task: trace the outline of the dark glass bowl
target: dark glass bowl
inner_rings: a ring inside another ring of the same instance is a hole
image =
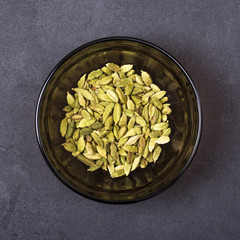
[[[201,130],[201,112],[199,98],[195,88],[189,76],[180,64],[170,55],[162,49],[151,43],[142,40],[126,37],[112,37],[98,40],[88,43],[80,47],[73,51],[60,61],[50,74],[42,88],[38,101],[36,111],[36,130],[38,142],[42,153],[46,161],[51,169],[60,180],[74,191],[85,196],[99,201],[120,203],[138,201],[154,195],[164,190],[176,181],[189,165],[196,151],[199,142]],[[77,85],[77,82],[82,75],[95,69],[100,68],[108,62],[113,62],[120,65],[129,63],[133,64],[136,71],[145,70],[152,76],[154,83],[158,85],[161,89],[166,90],[173,111],[169,118],[170,126],[172,130],[170,143],[163,145],[161,155],[157,162],[149,164],[145,169],[138,168],[127,177],[123,177],[112,179],[107,171],[101,170],[94,172],[87,171],[87,167],[65,150],[61,145],[64,141],[60,134],[59,129],[60,122],[64,115],[63,108],[66,104],[66,92]]]

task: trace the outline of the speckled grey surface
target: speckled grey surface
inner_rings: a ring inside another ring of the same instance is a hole
[[[0,113],[0,240],[15,239],[33,240],[44,239],[152,239],[219,239],[240,239],[240,164],[239,149],[240,103],[239,99],[240,83],[239,74],[240,52],[240,2],[231,0],[227,1],[160,1],[156,0],[146,1],[104,1],[100,0],[78,1],[28,1],[0,0]],[[39,92],[48,74],[60,59],[73,49],[89,41],[99,38],[114,35],[123,35],[141,38],[152,42],[164,48],[179,60],[192,77],[200,96],[204,118],[204,122],[201,143],[195,158],[188,170],[171,188],[151,199],[130,205],[112,205],[95,202],[78,195],[62,184],[52,173],[43,159],[37,144],[34,127],[34,112]]]

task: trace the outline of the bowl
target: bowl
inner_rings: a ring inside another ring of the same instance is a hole
[[[191,79],[180,63],[164,50],[154,44],[138,39],[127,37],[111,37],[93,41],[82,46],[74,50],[60,61],[47,78],[41,90],[37,104],[36,111],[36,134],[40,149],[44,157],[50,168],[59,179],[66,185],[76,192],[80,194],[95,200],[112,203],[127,203],[142,200],[161,192],[174,183],[183,173],[189,165],[192,160],[197,148],[199,142],[201,130],[201,113],[199,97]],[[133,64],[136,72],[143,70],[148,72],[152,76],[153,82],[159,86],[161,90],[166,90],[171,104],[172,112],[169,118],[169,123],[172,130],[170,142],[162,147],[162,152],[158,160],[154,163],[150,164],[144,169],[138,168],[128,176],[117,178],[111,178],[109,173],[103,170],[92,172],[87,171],[87,167],[63,148],[61,144],[66,140],[60,135],[59,128],[60,122],[64,115],[63,108],[66,104],[66,92],[77,85],[78,80],[84,73],[88,73],[105,65],[108,62],[113,62],[120,65],[127,64]]]

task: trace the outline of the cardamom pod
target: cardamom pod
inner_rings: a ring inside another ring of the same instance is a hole
[[[103,122],[104,124],[106,120],[110,115],[111,114],[114,107],[114,103],[110,103],[105,109],[105,111],[103,113]]]
[[[110,146],[111,155],[113,158],[113,159],[117,161],[119,159],[119,155],[117,146],[116,145],[112,143]]]
[[[136,120],[135,116],[134,116],[132,117],[131,117],[129,121],[127,126],[128,130],[133,128],[135,124]]]
[[[101,160],[98,161],[100,162],[96,162],[96,166],[92,166],[87,169],[87,171],[91,171],[92,172],[97,170],[102,167],[102,166],[104,162]]]
[[[146,85],[146,86],[150,86],[150,85],[152,82],[152,80],[150,76],[147,72],[143,71],[141,71],[141,77],[143,81]]]
[[[147,158],[149,153],[149,140],[147,140],[144,150],[143,155],[144,158]]]
[[[162,123],[158,123],[152,126],[152,129],[155,130],[159,131],[165,129],[167,127],[167,123],[165,122],[160,122]]]
[[[128,140],[125,144],[125,146],[132,145],[134,145],[142,135],[135,135],[137,136],[133,136],[128,139]]]
[[[144,85],[142,78],[137,74],[135,74],[136,83],[141,84],[139,85]]]
[[[127,154],[125,150],[124,149],[120,149],[119,151],[119,155],[122,156],[127,156]]]
[[[155,84],[151,83],[153,84],[150,84],[151,89],[155,92],[160,92],[161,91],[159,87]]]
[[[128,138],[127,137],[123,137],[119,139],[118,143],[118,147],[122,146],[123,145],[127,142]]]
[[[110,83],[113,79],[111,76],[107,76],[103,78],[99,81],[100,85],[106,85]]]
[[[132,165],[131,171],[133,171],[138,167],[141,160],[141,156],[142,158],[141,154],[140,156],[136,157],[133,162]]]
[[[127,75],[128,77],[134,74],[135,72],[134,68],[133,70],[132,68],[131,70],[127,72]]]
[[[121,148],[124,148],[122,149],[128,152],[137,152],[137,147],[135,146],[125,146],[125,145]]]
[[[146,122],[142,116],[137,116],[136,119],[136,123],[143,127],[146,126]]]
[[[64,137],[67,131],[68,126],[67,119],[68,118],[64,118],[61,122],[60,127],[60,132],[62,136],[63,137]]]
[[[80,114],[76,114],[72,116],[72,120],[79,120],[83,119],[83,116]]]
[[[105,122],[105,128],[106,130],[110,130],[112,128],[113,120],[113,116],[109,116]]]
[[[121,71],[124,73],[129,72],[133,67],[133,65],[131,64],[126,64],[121,66]]]
[[[73,119],[68,125],[67,131],[65,135],[66,140],[67,139],[72,137],[73,133],[75,130],[75,123]]]
[[[84,74],[80,79],[77,84],[78,86],[78,88],[83,88],[83,87],[85,83],[86,78],[86,74]]]
[[[128,176],[131,170],[132,164],[127,163],[127,160],[124,164],[124,172],[126,176]]]
[[[108,138],[110,142],[114,142],[115,141],[115,137],[112,131],[111,131],[107,134],[107,138]]]
[[[119,139],[123,137],[126,133],[127,131],[127,127],[126,126],[122,126],[119,130],[119,135],[118,133]]]
[[[122,104],[125,104],[127,100],[125,95],[121,89],[122,88],[117,87],[116,90],[117,96],[118,94],[119,99]]]
[[[126,86],[125,89],[125,95],[130,95],[132,93],[134,85],[133,86],[133,82],[129,81]]]
[[[90,155],[94,155],[95,153],[94,149],[93,148],[91,143],[87,142],[86,143],[85,148],[87,153]]]
[[[121,127],[126,125],[127,123],[127,115],[126,117],[125,113],[123,113],[119,121],[118,125]]]
[[[93,129],[89,127],[84,128],[80,129],[80,134],[83,135],[88,135],[92,133]]]
[[[80,129],[76,129],[73,134],[73,137],[72,135],[73,140],[77,141],[79,139],[80,133]]]
[[[162,121],[165,122],[167,121],[167,115],[166,114],[162,114]]]
[[[168,101],[168,97],[166,96],[160,99],[162,100],[159,100],[163,103],[167,102]]]
[[[161,99],[166,93],[166,91],[161,91],[159,92],[158,92],[152,95],[152,99],[154,97],[158,99]]]
[[[156,162],[160,155],[162,150],[160,146],[157,146],[153,152],[153,161]]]
[[[107,75],[111,75],[112,73],[112,72],[108,67],[104,66],[104,68],[103,66],[101,70]]]
[[[92,119],[91,118],[91,116],[88,111],[84,110],[82,110],[81,113],[82,117],[88,120]]]
[[[94,160],[98,160],[102,158],[102,156],[98,153],[91,154],[87,153],[83,153],[84,156],[89,159]]]
[[[106,66],[107,68],[114,72],[116,72],[120,70],[120,68],[117,64],[111,63],[107,63]]]
[[[133,91],[132,92],[133,95],[136,95],[143,92],[144,91],[140,88],[134,87]]]
[[[154,142],[158,139],[156,138],[151,138],[149,142],[149,152],[152,152],[156,144],[156,142]]]
[[[133,101],[128,97],[127,102],[127,108],[132,111],[136,110],[135,109],[135,105]]]
[[[73,109],[75,106],[75,99],[68,91],[67,93],[67,97],[66,97],[68,105],[70,105]]]
[[[90,80],[95,78],[99,78],[97,77],[101,76],[102,72],[103,73],[101,69],[97,69],[99,70],[95,70],[91,72],[88,76],[89,81]]]
[[[118,103],[116,103],[114,107],[113,114],[113,119],[116,125],[119,121],[121,116],[121,105]]]
[[[165,144],[169,142],[170,140],[169,136],[164,136],[162,135],[161,137],[156,140],[155,139],[155,143],[160,144]]]
[[[163,130],[163,134],[161,135],[165,136],[169,136],[171,132],[171,128],[166,128],[168,129]]]
[[[119,127],[116,125],[114,125],[113,130],[114,135],[117,141],[119,138]]]
[[[80,105],[84,108],[86,107],[86,102],[82,94],[79,92],[78,95],[78,100]]]
[[[118,96],[115,91],[110,90],[106,90],[107,95],[112,101],[117,103],[119,99],[118,100]]]
[[[96,122],[91,125],[89,126],[93,129],[96,130],[101,129],[104,125],[103,124],[99,122]]]
[[[142,136],[141,136],[138,143],[138,154],[141,155],[144,153],[145,146],[146,142],[144,137]]]
[[[93,132],[92,131],[91,135],[94,140],[98,146],[103,147],[103,142],[101,138],[99,137],[97,133]]]
[[[68,112],[70,112],[72,109],[72,107],[68,105],[69,106],[65,106],[63,109],[63,111]]]
[[[125,115],[129,117],[133,117],[134,115],[134,114],[133,110],[127,109],[124,110]]]
[[[143,158],[141,161],[140,166],[142,168],[146,168],[148,164],[148,161],[147,160]]]
[[[95,147],[97,148],[97,151],[102,157],[107,158],[107,154],[106,150],[102,147],[100,146]]]
[[[168,107],[164,107],[162,110],[162,113],[168,115],[173,111]]]
[[[69,142],[70,143],[67,142],[63,144],[62,144],[65,149],[66,150],[70,152],[76,152],[77,150],[77,149],[76,145],[73,144]]]
[[[128,137],[133,136],[139,134],[141,134],[141,128],[139,127],[135,127],[133,128],[128,130],[126,134],[125,133],[124,137]]]
[[[77,158],[81,161],[88,166],[92,167],[96,166],[94,162],[91,160],[87,158],[82,155],[78,155]]]
[[[91,126],[95,121],[96,123],[96,119],[94,118],[93,118],[89,120],[84,118],[80,120],[81,121],[77,123],[76,126],[78,128],[83,128]]]

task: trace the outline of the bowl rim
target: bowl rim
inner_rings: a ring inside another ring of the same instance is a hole
[[[107,37],[94,40],[84,44],[77,48],[72,51],[60,60],[50,73],[46,79],[40,91],[37,102],[35,112],[35,131],[38,144],[41,152],[45,161],[51,170],[60,181],[69,188],[80,195],[92,200],[105,203],[116,204],[123,204],[132,203],[148,199],[162,192],[174,184],[183,174],[189,166],[193,159],[195,155],[198,148],[201,136],[202,126],[202,112],[201,108],[200,99],[196,89],[190,76],[182,65],[170,54],[162,48],[148,41],[143,40],[138,38],[122,36],[114,36],[112,37]],[[43,145],[40,135],[39,125],[39,121],[40,107],[45,89],[50,81],[51,78],[63,63],[75,54],[85,48],[95,44],[109,41],[113,41],[111,40],[124,41],[122,40],[137,42],[151,47],[159,51],[164,54],[168,57],[182,70],[188,81],[190,83],[195,95],[197,104],[199,125],[198,124],[197,137],[192,152],[188,160],[182,169],[178,174],[172,181],[162,188],[160,188],[153,192],[142,197],[138,197],[130,200],[122,200],[118,201],[114,200],[107,200],[91,196],[78,190],[69,184],[55,169],[48,158]]]

